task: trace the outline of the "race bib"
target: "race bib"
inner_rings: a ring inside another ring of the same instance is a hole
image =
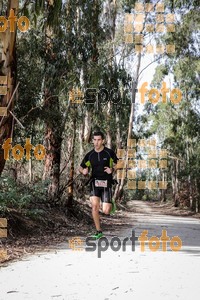
[[[107,187],[107,180],[95,180],[95,187]]]

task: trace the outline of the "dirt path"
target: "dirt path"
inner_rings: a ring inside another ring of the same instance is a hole
[[[200,219],[192,217],[174,216],[160,214],[164,207],[159,208],[157,204],[135,201],[128,202],[129,212],[119,212],[113,220],[105,218],[104,227],[105,234],[109,241],[115,236],[119,237],[121,241],[126,238],[130,238],[133,229],[136,236],[140,236],[143,230],[148,230],[148,238],[154,235],[160,238],[162,230],[167,230],[168,237],[179,236],[182,241],[182,247],[180,251],[176,252],[171,251],[169,242],[166,253],[162,251],[161,247],[155,252],[150,251],[149,247],[145,244],[145,251],[141,252],[141,244],[137,241],[134,251],[130,239],[127,244],[126,251],[122,251],[122,247],[117,251],[113,251],[110,244],[105,252],[105,242],[99,240],[96,244],[96,250],[92,252],[86,251],[84,243],[79,251],[70,249],[69,238],[50,251],[24,256],[22,260],[10,263],[6,266],[0,269],[0,300],[12,299],[19,300],[33,299],[42,300],[54,299],[71,300],[97,299],[101,300],[116,299],[160,299],[177,299],[186,300],[191,297],[198,298],[200,293],[199,279],[200,273]],[[85,242],[85,235],[81,235],[80,239]]]

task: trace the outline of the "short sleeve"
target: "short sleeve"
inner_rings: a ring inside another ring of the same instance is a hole
[[[116,164],[119,159],[114,151],[113,150],[111,156],[114,163]]]
[[[89,156],[88,152],[83,159],[80,165],[82,168],[86,168],[90,166]]]

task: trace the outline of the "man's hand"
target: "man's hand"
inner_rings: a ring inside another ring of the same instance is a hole
[[[86,169],[85,167],[82,171],[82,174],[85,175],[87,175],[89,170],[88,171],[88,166]]]
[[[112,172],[112,168],[106,167],[104,167],[104,172],[108,173],[109,174],[113,173]]]

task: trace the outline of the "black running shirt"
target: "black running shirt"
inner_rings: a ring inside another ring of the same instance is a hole
[[[116,164],[118,159],[114,151],[106,147],[104,147],[104,149],[100,152],[96,152],[94,149],[87,153],[82,161],[80,165],[82,168],[91,167],[92,171],[92,178],[93,178],[112,181],[112,174],[109,174],[104,171],[104,167],[107,167],[112,168],[114,163]]]

